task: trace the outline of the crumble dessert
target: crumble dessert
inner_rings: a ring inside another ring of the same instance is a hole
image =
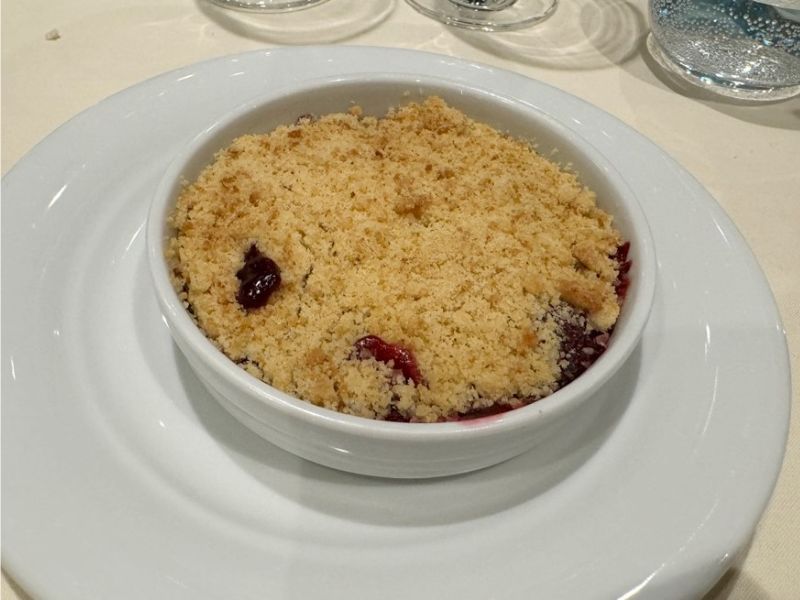
[[[314,404],[345,413],[382,420],[429,422],[479,417],[522,406],[546,396],[575,379],[604,352],[627,289],[628,246],[612,226],[612,217],[596,206],[594,193],[581,184],[577,176],[538,154],[530,145],[476,122],[435,96],[392,110],[383,118],[364,116],[359,108],[317,118],[307,115],[268,134],[242,136],[220,152],[195,181],[184,186],[170,220],[176,231],[167,251],[176,290],[201,329],[231,359],[268,384]]]

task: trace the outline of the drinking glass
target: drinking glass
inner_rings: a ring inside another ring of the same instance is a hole
[[[759,2],[748,0],[650,0],[650,14],[651,34],[647,41],[650,52],[658,63],[668,71],[685,80],[719,94],[745,100],[780,100],[800,94],[800,0],[766,0]]]
[[[519,29],[531,26],[549,17],[556,8],[557,0],[405,0],[414,8],[421,13],[441,21],[445,24],[473,30],[492,31],[506,31]]]
[[[213,3],[221,7],[244,11],[259,12],[282,12],[298,10],[311,7],[329,1],[327,0],[209,0]]]

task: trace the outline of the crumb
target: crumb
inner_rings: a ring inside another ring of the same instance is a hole
[[[337,114],[301,118],[268,134],[240,136],[181,193],[171,221],[177,231],[167,250],[175,285],[203,331],[223,352],[268,383],[316,405],[363,417],[395,420],[440,421],[501,406],[511,409],[551,393],[562,383],[571,354],[563,352],[566,322],[573,347],[583,343],[583,337],[612,330],[621,304],[614,287],[620,269],[613,257],[622,241],[608,214],[597,208],[594,193],[581,184],[577,176],[537,153],[534,147],[473,120],[435,97],[393,109],[384,118],[366,117],[358,106]],[[245,252],[254,245],[280,267],[282,282],[264,307],[245,311],[235,301]],[[356,350],[355,342],[375,335],[386,342],[383,355]]]

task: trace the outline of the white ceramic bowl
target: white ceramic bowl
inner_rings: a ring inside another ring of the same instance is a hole
[[[499,463],[548,441],[548,433],[568,421],[619,368],[635,348],[648,317],[655,289],[655,261],[652,237],[636,198],[611,164],[582,138],[534,107],[535,98],[510,98],[455,82],[407,75],[368,75],[326,79],[273,91],[212,123],[181,151],[164,175],[151,206],[147,227],[149,263],[156,292],[173,338],[206,388],[235,418],[268,441],[303,458],[338,469],[368,475],[404,478],[433,477],[466,472]],[[215,154],[239,135],[272,131],[278,125],[293,123],[299,114],[343,112],[355,101],[367,114],[383,115],[389,107],[435,94],[474,118],[520,138],[535,140],[539,151],[547,155],[552,149],[560,162],[572,164],[584,184],[596,191],[600,207],[612,214],[624,238],[631,241],[631,286],[607,351],[580,377],[552,395],[526,407],[478,420],[430,424],[374,421],[321,408],[286,394],[251,376],[222,354],[200,331],[185,310],[171,284],[164,255],[165,243],[173,234],[166,222],[184,180],[194,180]]]

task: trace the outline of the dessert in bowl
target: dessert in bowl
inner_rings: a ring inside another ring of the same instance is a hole
[[[148,252],[157,294],[174,339],[205,386],[231,414],[267,440],[306,459],[356,473],[395,477],[430,477],[465,472],[500,462],[537,445],[545,428],[577,411],[625,360],[638,342],[652,303],[655,279],[652,240],[641,209],[614,167],[576,134],[525,102],[453,82],[401,75],[334,78],[274,92],[221,118],[191,142],[165,173],[151,208],[148,225]]]

